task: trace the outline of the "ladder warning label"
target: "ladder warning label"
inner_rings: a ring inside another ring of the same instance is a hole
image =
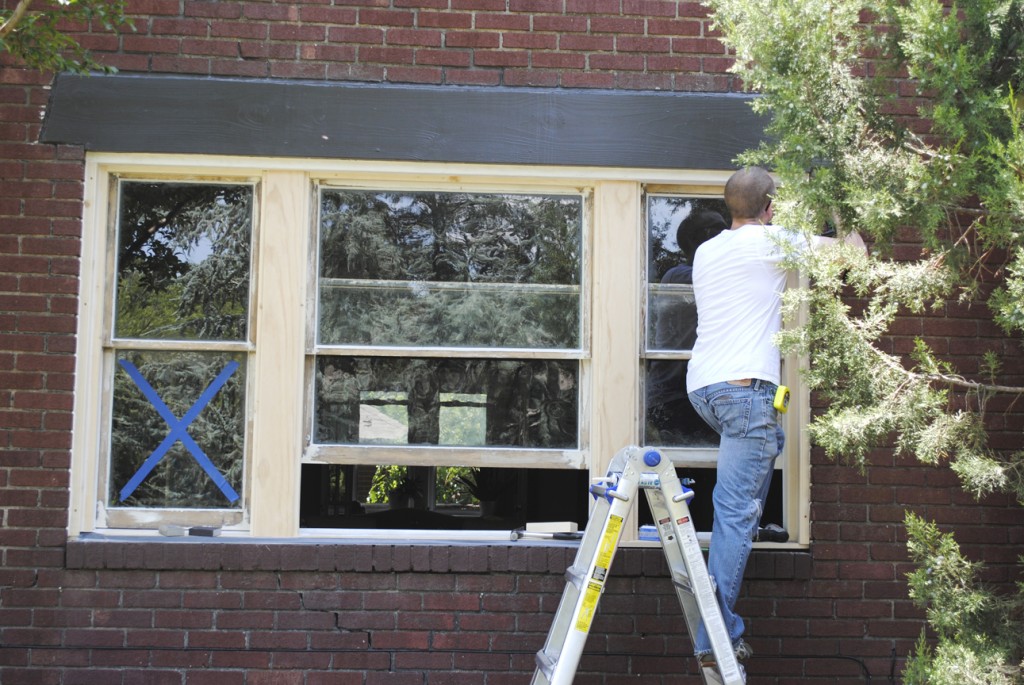
[[[588,633],[596,612],[596,608],[602,589],[601,583],[589,582],[585,591],[575,626],[576,631]]]
[[[598,552],[593,575],[595,579],[603,582],[610,566],[621,530],[623,522],[623,517],[614,515],[610,515]]]

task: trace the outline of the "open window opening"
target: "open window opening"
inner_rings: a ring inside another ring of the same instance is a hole
[[[714,515],[713,492],[718,477],[715,468],[677,467],[676,472],[678,476],[695,494],[688,504],[696,528],[699,533],[711,533]],[[759,525],[763,527],[772,524],[781,525],[783,518],[783,493],[784,489],[783,472],[777,468],[773,473],[768,495]],[[639,525],[654,524],[653,518],[647,503],[646,497],[641,497],[639,508]]]
[[[443,530],[515,530],[530,521],[573,521],[582,529],[586,525],[589,503],[587,471],[575,470],[450,466],[355,465],[307,464],[302,466],[301,525],[304,529],[325,528]]]

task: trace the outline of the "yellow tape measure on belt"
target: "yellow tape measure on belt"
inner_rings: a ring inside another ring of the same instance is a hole
[[[780,413],[786,413],[788,410],[788,406],[790,399],[790,391],[788,387],[783,385],[779,385],[774,398],[773,407]]]

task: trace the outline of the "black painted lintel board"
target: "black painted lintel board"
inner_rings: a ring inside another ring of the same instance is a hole
[[[142,74],[84,75],[61,74],[55,79],[40,142],[80,145],[91,151],[501,164],[618,167],[665,169],[731,169],[737,154],[759,143],[765,122],[750,108],[751,95],[548,89],[483,88],[238,79]]]

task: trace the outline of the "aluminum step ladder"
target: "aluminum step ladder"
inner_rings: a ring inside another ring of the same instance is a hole
[[[688,503],[694,492],[682,486],[671,461],[654,449],[629,446],[616,453],[604,478],[595,479],[589,490],[597,499],[573,565],[566,572],[566,586],[543,649],[537,655],[532,685],[570,685],[576,672],[621,535],[623,525],[639,489],[645,491],[691,639],[695,636],[702,619],[708,632],[717,666],[699,669],[705,685],[745,685],[745,672],[736,659],[690,515]]]

